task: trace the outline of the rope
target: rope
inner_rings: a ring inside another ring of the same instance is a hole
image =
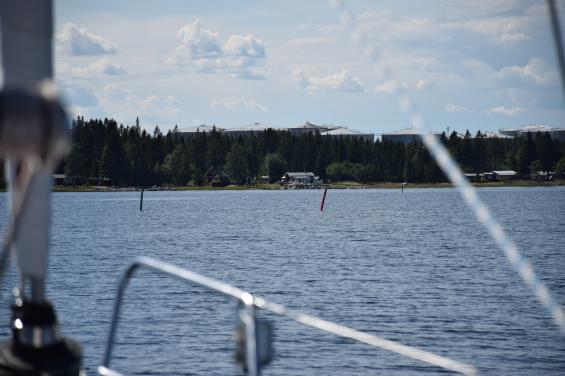
[[[282,305],[265,301],[261,298],[256,298],[256,304],[258,308],[267,310],[273,313],[290,318],[302,324],[335,334],[341,337],[347,338],[379,348],[386,350],[452,371],[468,375],[476,375],[478,372],[476,368],[470,365],[463,363],[413,347],[405,345],[370,334],[363,332],[332,322],[328,321],[306,314],[301,313],[287,308]]]
[[[563,46],[561,34],[557,7],[554,0],[546,0],[550,18],[554,40],[555,48],[560,69],[561,79],[561,85],[563,93],[565,100],[565,55],[563,50]]]
[[[22,215],[25,211],[29,200],[30,187],[35,176],[33,173],[24,188],[22,200],[18,208],[13,207],[13,213],[5,231],[3,240],[0,251],[0,289],[6,269],[7,267],[11,248],[19,233]]]

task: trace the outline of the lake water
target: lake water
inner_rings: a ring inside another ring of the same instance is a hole
[[[408,189],[402,193],[398,190],[329,190],[324,212],[318,210],[323,191],[239,191],[145,192],[144,211],[139,213],[139,192],[107,193],[55,193],[53,197],[54,215],[48,284],[48,294],[56,306],[64,334],[83,344],[87,372],[93,375],[101,360],[118,277],[136,255],[152,256],[232,284],[279,303],[368,332],[475,365],[485,375],[565,375],[565,339],[508,264],[502,254],[464,206],[456,191],[449,189]],[[195,287],[141,270],[128,288],[111,367],[126,374],[149,375],[236,375],[241,373],[233,363],[232,331],[236,308],[233,302]],[[262,312],[275,325],[275,358],[263,375],[389,375],[440,374],[439,369],[384,351],[341,339]],[[480,194],[561,303],[565,302],[565,188],[480,188]],[[9,290],[14,284],[15,274],[13,266],[2,285],[1,335],[7,337]],[[0,193],[0,216],[6,221],[6,193]]]

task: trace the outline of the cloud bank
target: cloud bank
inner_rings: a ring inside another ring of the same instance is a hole
[[[114,76],[118,76],[127,74],[126,70],[117,62],[107,59],[101,59],[82,67],[73,67],[64,62],[59,62],[56,66],[57,75],[67,76],[81,78],[90,78],[97,77],[101,75]]]
[[[487,114],[492,115],[494,114],[508,116],[514,116],[522,112],[526,112],[526,109],[521,107],[517,107],[507,108],[503,106],[497,106],[484,111]]]
[[[314,76],[300,69],[293,70],[293,75],[297,86],[305,90],[310,93],[318,93],[341,92],[356,93],[363,92],[364,88],[359,78],[359,77],[351,75],[346,69],[336,73],[331,73],[325,76]]]
[[[470,113],[470,110],[467,108],[463,106],[455,104],[450,102],[445,107],[445,111],[449,113]]]
[[[117,53],[117,47],[114,43],[103,37],[89,32],[84,28],[82,28],[73,23],[68,22],[63,25],[55,37],[59,48],[63,50],[68,54],[76,56],[113,54]]]
[[[203,28],[198,17],[193,23],[182,26],[176,34],[180,42],[171,56],[166,59],[167,64],[201,73],[213,73],[222,74],[243,79],[265,79],[265,70],[266,50],[262,40],[252,35],[231,35],[222,47],[218,40],[219,33]]]
[[[230,97],[231,98],[227,98],[218,100],[216,99],[212,100],[209,104],[211,109],[223,108],[231,110],[239,110],[243,109],[258,112],[268,112],[269,109],[254,99],[250,99]]]

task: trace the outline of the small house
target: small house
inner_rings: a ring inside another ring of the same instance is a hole
[[[492,174],[494,174],[494,180],[499,181],[509,181],[514,180],[518,177],[518,173],[516,171],[510,170],[500,170],[496,171],[492,171]]]
[[[53,174],[52,177],[54,186],[55,185],[68,185],[72,184],[72,180],[74,179],[69,178],[64,174]]]
[[[220,187],[227,186],[229,182],[228,176],[222,168],[211,167],[206,171],[205,176],[206,180],[209,185],[214,186]]]
[[[530,174],[530,178],[531,180],[542,181],[548,181],[553,179],[556,174],[556,172],[552,171],[538,171],[535,173]]]
[[[484,172],[479,174],[479,181],[482,182],[490,182],[495,181],[495,176],[493,172]]]
[[[479,180],[479,174],[475,173],[464,173],[464,175],[468,181],[473,182],[478,182]]]

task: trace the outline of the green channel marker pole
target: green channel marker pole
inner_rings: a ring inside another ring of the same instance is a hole
[[[144,190],[143,187],[141,191],[140,204],[140,211],[143,211],[143,198]]]

